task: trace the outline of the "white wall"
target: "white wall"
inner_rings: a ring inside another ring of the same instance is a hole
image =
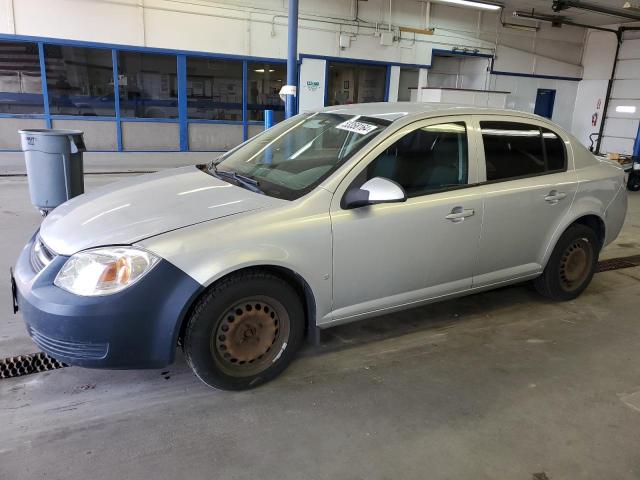
[[[301,0],[299,50],[303,53],[414,64],[430,64],[432,48],[447,49],[462,47],[478,49],[484,53],[492,53],[498,43],[496,68],[500,70],[552,75],[578,75],[584,30],[573,28],[553,29],[543,25],[537,34],[500,28],[496,13],[436,4],[432,5],[430,19],[426,18],[425,2],[410,0],[394,0],[390,16],[386,0],[357,1],[359,25],[354,22],[356,0]],[[0,33],[5,33],[221,53],[286,58],[286,3],[281,0],[190,0],[0,0]],[[392,46],[381,46],[375,30],[386,28],[389,21],[398,39]],[[435,36],[399,32],[398,26],[421,28],[435,27]],[[338,42],[340,33],[352,36],[351,47],[341,50]]]
[[[601,145],[601,153],[613,152],[631,154],[640,122],[640,40],[636,32],[624,34],[618,57],[615,79],[612,86],[611,97]],[[572,131],[583,144],[589,145],[588,137],[590,133],[598,133],[605,114],[604,107],[606,93],[614,61],[617,41],[615,35],[607,32],[590,30],[587,34],[583,58],[584,78],[580,83],[576,98],[572,127]],[[616,112],[617,106],[631,106],[637,109],[632,113]],[[594,126],[591,120],[595,113],[597,120]]]
[[[433,3],[427,19],[426,2],[412,0],[394,0],[389,13],[387,0],[300,0],[299,53],[372,60],[428,66],[431,63],[431,49],[476,48],[480,53],[495,54],[495,70],[537,75],[580,77],[584,29],[574,27],[553,28],[542,22],[537,33],[503,29],[496,13]],[[0,33],[285,59],[287,45],[286,3],[283,0],[0,0]],[[535,78],[491,76],[490,87],[511,92],[510,106],[532,112],[537,88],[557,88],[554,119],[567,128],[572,126],[572,113],[578,84]],[[320,64],[302,63],[305,82],[301,87],[304,96],[312,95],[300,101],[303,109],[318,105],[320,93],[303,91],[307,78],[321,78]],[[379,29],[386,29],[389,23],[397,38],[392,46],[380,46]],[[400,33],[399,26],[419,28],[435,27],[435,35]],[[339,45],[340,34],[351,35],[351,46],[342,50]],[[390,90],[391,99],[398,95],[399,77]],[[426,86],[426,70],[421,70],[421,85]],[[476,89],[483,81],[477,77],[470,83]],[[502,16],[509,19],[511,12],[506,10]]]
[[[491,90],[504,91],[508,92],[506,108],[534,113],[537,89],[552,89],[556,91],[552,120],[570,132],[572,128],[573,113],[578,85],[577,81],[558,80],[524,77],[497,75],[492,75],[490,80]]]
[[[429,87],[442,88],[456,88],[482,90],[488,88],[488,69],[490,65],[490,59],[483,57],[461,56],[438,56],[434,55],[432,58],[431,68],[429,74]]]

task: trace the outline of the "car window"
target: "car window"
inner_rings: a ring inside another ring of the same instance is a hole
[[[256,183],[261,192],[267,195],[288,200],[294,200],[309,192],[386,128],[391,123],[386,120],[361,116],[329,113],[302,114],[280,123],[224,155],[215,162],[216,174],[236,173]]]
[[[566,169],[566,152],[563,140],[554,132],[546,128],[542,128],[542,133],[544,141],[547,163],[547,171],[560,171]]]
[[[566,158],[562,141],[555,133],[550,130],[533,125],[524,123],[493,121],[481,121],[480,123],[485,155],[487,181],[498,181],[543,174],[565,168]]]
[[[410,132],[392,145],[372,161],[359,176],[355,183],[361,185],[368,180],[377,177],[387,178],[396,182],[403,187],[408,197],[414,197],[466,184],[468,175],[468,152],[466,126],[464,122],[452,122],[423,127]]]

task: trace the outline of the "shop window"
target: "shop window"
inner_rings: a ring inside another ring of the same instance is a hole
[[[193,119],[242,121],[242,61],[230,61],[205,58],[189,57],[187,61],[187,84],[188,118]]]
[[[51,115],[110,116],[115,116],[112,56],[111,50],[69,46],[45,45],[45,60],[50,111]]]
[[[385,100],[386,66],[359,64],[351,64],[339,62],[329,62],[328,105],[340,105],[356,103],[381,102]]]
[[[44,110],[40,70],[38,47],[36,43],[22,42],[2,42],[0,44],[0,113],[13,114],[42,114]]]
[[[254,63],[248,63],[248,95],[247,104],[249,120],[256,121],[262,121],[264,118],[264,110],[270,109],[274,111],[274,119],[276,122],[284,119],[284,103],[280,97],[279,92],[281,88],[286,82],[286,65],[282,64]]]
[[[121,51],[118,55],[118,67],[120,110],[123,117],[152,118],[177,118],[178,114],[177,83],[177,60],[175,55],[151,54]]]

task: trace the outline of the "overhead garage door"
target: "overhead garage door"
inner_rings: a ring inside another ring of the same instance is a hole
[[[612,87],[610,100],[605,120],[605,126],[600,151],[605,152],[616,152],[626,154],[633,154],[639,132],[640,116],[640,31],[629,31],[623,33],[623,40],[618,55],[615,77]]]

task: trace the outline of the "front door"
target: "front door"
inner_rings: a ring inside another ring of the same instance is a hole
[[[335,193],[331,209],[333,236],[333,321],[369,316],[375,313],[468,289],[472,283],[472,275],[476,264],[483,205],[481,197],[475,193],[476,172],[475,149],[470,146],[467,131],[468,122],[458,117],[415,123],[392,135],[348,174]],[[403,187],[408,197],[406,202],[376,205],[347,209],[340,204],[347,189],[357,187],[375,176],[391,179]]]

